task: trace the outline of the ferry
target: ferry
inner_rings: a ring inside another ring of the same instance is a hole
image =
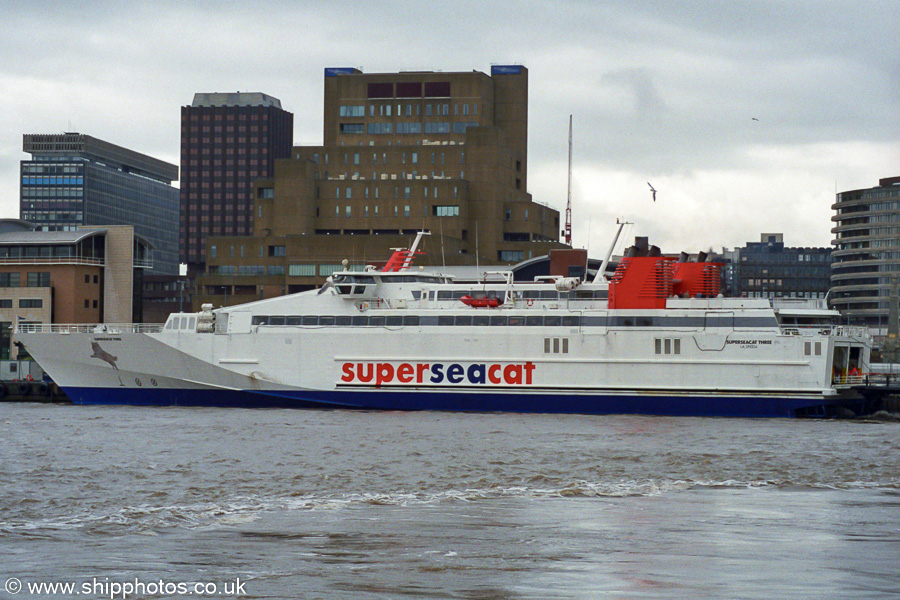
[[[725,298],[719,293],[721,264],[630,251],[609,269],[615,241],[594,277],[541,277],[529,282],[515,281],[512,271],[486,271],[474,282],[411,267],[422,233],[408,249],[397,249],[384,266],[334,272],[319,289],[217,309],[205,304],[199,313],[172,313],[164,324],[21,325],[14,335],[75,404],[105,404],[317,408],[383,410],[496,411],[528,413],[631,414],[753,417],[822,417],[858,414],[866,404],[851,375],[867,371],[872,343],[865,328],[845,326],[823,300]]]

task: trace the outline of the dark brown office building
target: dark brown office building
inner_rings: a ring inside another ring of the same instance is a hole
[[[197,303],[207,301],[231,304],[316,287],[346,259],[356,268],[388,258],[391,248],[406,246],[418,229],[432,232],[425,245],[428,254],[418,264],[477,265],[507,265],[547,254],[551,249],[567,247],[559,242],[559,211],[533,200],[527,189],[528,70],[521,65],[493,66],[490,72],[409,72],[366,74],[354,68],[325,69],[323,145],[294,147],[290,158],[276,161],[272,178],[256,180],[253,236],[209,236],[207,272],[197,280]]]
[[[250,235],[253,231],[253,183],[257,178],[273,177],[275,160],[289,157],[293,139],[293,114],[282,109],[279,100],[261,93],[197,93],[190,106],[181,107],[181,172],[180,259],[188,264],[190,273],[202,272],[206,261],[206,242],[208,236]]]

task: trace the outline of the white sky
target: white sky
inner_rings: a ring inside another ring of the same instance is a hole
[[[295,145],[322,143],[323,68],[354,66],[371,73],[405,70],[490,71],[491,64],[524,64],[529,70],[529,190],[535,199],[564,211],[567,191],[568,117],[575,122],[573,184],[574,244],[597,254],[608,246],[617,216],[636,223],[629,235],[646,235],[666,252],[740,246],[766,232],[784,232],[787,246],[828,246],[835,192],[876,186],[879,179],[900,174],[900,0],[758,2],[490,1],[426,3],[410,1],[176,2],[19,2],[0,0],[0,218],[18,217],[18,173],[24,133],[80,132],[179,164],[180,107],[191,103],[195,92],[258,91],[277,97],[295,116]],[[653,203],[648,181],[659,191]]]

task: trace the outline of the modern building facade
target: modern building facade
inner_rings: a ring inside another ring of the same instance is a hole
[[[23,149],[33,157],[21,162],[20,217],[42,231],[71,231],[87,226],[125,225],[134,227],[136,233],[150,242],[154,252],[154,272],[164,274],[178,274],[178,235],[176,229],[179,212],[179,190],[171,185],[178,177],[177,166],[78,132],[59,134],[24,134]]]
[[[323,145],[294,147],[290,158],[276,161],[273,177],[255,182],[254,235],[210,237],[207,244],[208,271],[199,281],[197,302],[230,303],[317,287],[345,259],[359,265],[386,260],[391,248],[407,246],[417,230],[426,229],[433,234],[426,241],[426,264],[471,265],[514,264],[567,246],[559,242],[559,211],[535,202],[527,191],[528,71],[523,65],[493,66],[490,72],[410,72],[366,74],[354,68],[325,69],[324,80]]]
[[[732,263],[732,283],[734,295],[742,297],[765,298],[825,298],[829,292],[832,248],[800,247],[785,247],[782,233],[762,233],[760,242],[749,242],[732,257],[736,262]]]
[[[87,323],[128,323],[142,320],[141,285],[143,271],[153,266],[149,241],[134,233],[133,226],[86,227],[64,231],[41,231],[34,225],[20,220],[0,220],[0,359],[15,359],[15,349],[10,347],[10,334],[16,324]]]
[[[853,322],[866,324],[874,327],[887,326],[892,278],[900,276],[900,176],[880,179],[877,187],[842,192],[837,194],[832,221],[836,224],[833,228],[834,263],[832,267],[832,304]]]
[[[197,93],[192,104],[181,108],[181,173],[180,256],[192,275],[203,271],[206,260],[206,244],[208,236],[245,236],[253,233],[254,217],[253,180],[273,177],[275,160],[290,157],[293,137],[293,115],[281,108],[280,100],[262,93]]]

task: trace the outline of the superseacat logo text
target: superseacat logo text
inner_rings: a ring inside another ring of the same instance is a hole
[[[358,384],[380,387],[384,385],[417,385],[436,386],[447,385],[524,386],[531,385],[535,364],[529,361],[521,363],[478,363],[468,364],[435,362],[433,363],[405,362],[397,364],[386,362],[344,362],[341,368],[341,381],[346,384]]]

